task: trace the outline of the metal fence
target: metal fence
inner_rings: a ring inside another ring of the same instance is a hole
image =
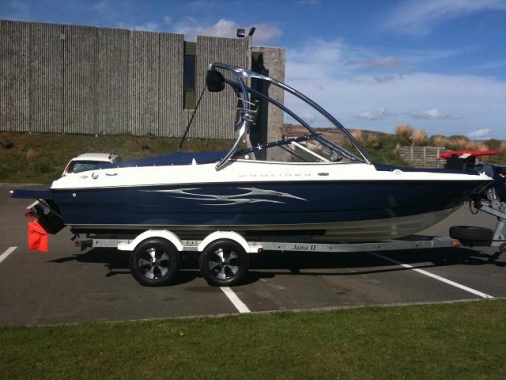
[[[183,95],[184,35],[176,34],[54,24],[34,23],[0,20],[0,131],[76,134],[124,134],[181,137],[194,110],[184,110]],[[215,61],[246,67],[248,40],[231,38],[197,37],[197,60],[196,91],[199,95],[204,85],[204,76],[209,63]],[[196,114],[193,126],[189,134],[189,138],[214,138],[229,139],[235,136],[232,128],[235,111],[221,106],[226,94],[204,101]]]

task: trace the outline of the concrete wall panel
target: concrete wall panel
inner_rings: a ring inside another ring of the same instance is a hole
[[[131,133],[135,135],[159,135],[159,118],[158,114],[159,92],[159,60],[160,56],[159,51],[159,33],[149,32],[132,31],[130,41],[129,79],[130,85]]]
[[[130,124],[129,79],[129,48],[130,33],[128,30],[112,29],[104,29],[100,28],[98,31],[98,51],[97,74],[96,90],[97,134],[121,134],[130,133]]]
[[[63,52],[64,103],[63,108],[64,115],[63,124],[64,133],[83,134],[93,134],[97,133],[97,128],[95,107],[97,99],[95,95],[96,81],[97,83],[96,65],[97,28],[89,27],[64,25],[62,38],[64,47]]]
[[[2,100],[0,103],[0,125],[3,126],[3,130],[12,131],[29,131],[29,76],[30,72],[29,61],[29,23],[21,23],[9,21],[2,21],[0,24],[0,97]]]
[[[30,28],[30,91],[29,97],[30,107],[30,131],[34,132],[55,133],[63,133],[63,43],[64,37],[62,25],[51,24],[31,23]]]
[[[183,109],[183,100],[184,96],[183,85],[184,43],[184,36],[180,34],[160,34],[160,60],[159,73],[160,77],[159,84],[159,135],[169,137],[180,137],[184,134],[185,126],[185,121]]]
[[[227,87],[227,91],[222,93],[222,97],[215,94],[205,93],[202,99],[201,106],[203,108],[197,111],[194,122],[196,127],[191,129],[189,135],[194,138],[211,138],[230,139],[235,138],[234,127],[236,112],[234,105],[236,101],[236,95]],[[205,76],[210,63],[217,62],[229,64],[241,67],[247,67],[247,57],[245,53],[247,49],[247,40],[243,39],[233,39],[210,37],[203,37],[199,36],[197,39],[197,73],[196,86],[197,98],[199,97],[205,85]]]

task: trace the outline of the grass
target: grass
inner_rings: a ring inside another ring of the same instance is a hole
[[[1,355],[0,378],[7,379],[295,379],[506,379],[506,368],[503,364],[506,341],[506,301],[492,301],[386,308],[366,308],[320,312],[282,313],[230,316],[215,318],[172,319],[166,320],[42,327],[0,327]]]

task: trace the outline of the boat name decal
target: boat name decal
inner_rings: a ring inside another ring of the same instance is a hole
[[[174,198],[205,201],[200,205],[214,205],[223,206],[250,203],[271,203],[284,204],[281,198],[290,198],[304,201],[308,200],[288,193],[272,190],[253,188],[244,188],[240,187],[236,189],[244,191],[238,194],[223,195],[204,193],[198,192],[204,190],[201,188],[189,188],[169,190],[142,190],[140,191],[158,192],[172,194]],[[272,197],[276,197],[278,199],[272,199]]]

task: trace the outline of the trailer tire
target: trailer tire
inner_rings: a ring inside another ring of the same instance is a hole
[[[180,253],[173,244],[164,239],[156,238],[152,238],[141,242],[130,255],[129,260],[129,265],[132,275],[141,285],[148,286],[163,286],[173,281],[179,270],[181,263],[181,257]]]
[[[244,280],[249,268],[249,256],[241,245],[232,240],[226,239],[219,239],[214,242],[209,244],[200,255],[199,260],[199,267],[202,274],[209,284],[213,286],[234,286]]]
[[[449,232],[451,238],[458,239],[463,245],[470,246],[490,246],[493,239],[494,231],[488,228],[472,226],[452,226]]]
[[[490,187],[485,190],[486,198],[491,202],[498,200],[499,200],[497,194],[495,187]]]

